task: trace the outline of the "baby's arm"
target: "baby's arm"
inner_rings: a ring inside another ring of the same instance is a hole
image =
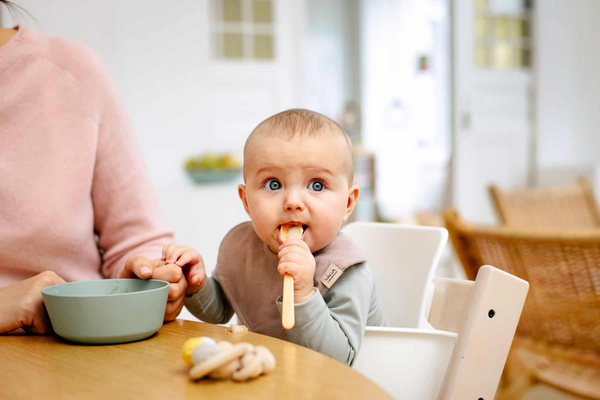
[[[305,302],[295,304],[295,314],[296,322],[295,327],[287,331],[288,339],[292,342],[307,347],[336,359],[348,365],[352,365],[360,347],[369,314],[373,287],[372,274],[368,273],[367,264],[358,264],[347,269],[334,285],[329,289],[324,298],[317,292]]]
[[[232,308],[221,287],[216,270],[211,278],[206,278],[204,263],[202,258],[196,250],[187,246],[173,243],[164,247],[162,253],[162,261],[170,265],[178,266],[184,270],[187,281],[185,304],[189,311],[197,317],[204,321],[214,323],[224,323],[228,321],[233,314]]]
[[[191,296],[186,297],[185,302],[186,308],[196,317],[203,321],[218,324],[222,324],[226,323],[230,320],[234,313],[233,309],[223,290],[218,278],[218,272],[215,267],[211,277],[206,278],[205,283],[201,290]]]

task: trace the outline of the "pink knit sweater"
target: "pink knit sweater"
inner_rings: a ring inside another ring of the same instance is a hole
[[[129,257],[140,254],[154,259],[160,256],[162,245],[173,240],[172,232],[163,224],[144,164],[128,118],[114,86],[100,60],[85,47],[71,41],[49,36],[22,26],[14,38],[0,48],[0,287],[35,275],[46,270],[52,270],[67,281],[98,279],[102,277],[117,277]]]

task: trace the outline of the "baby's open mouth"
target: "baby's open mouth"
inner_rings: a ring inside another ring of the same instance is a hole
[[[289,239],[304,239],[308,226],[306,225],[294,223],[288,223],[279,226],[273,236],[278,240],[281,245],[284,242]]]

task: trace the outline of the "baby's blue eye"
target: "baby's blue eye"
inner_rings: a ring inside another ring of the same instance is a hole
[[[265,182],[264,188],[268,190],[275,191],[281,189],[282,186],[280,182],[276,180],[272,179]]]
[[[311,190],[317,192],[323,191],[325,187],[323,183],[319,181],[311,181],[308,187],[310,191]]]

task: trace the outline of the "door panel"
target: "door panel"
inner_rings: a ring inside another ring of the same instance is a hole
[[[526,66],[511,66],[500,63],[477,67],[474,49],[484,41],[475,37],[473,27],[482,10],[474,8],[481,2],[474,0],[456,0],[453,4],[453,22],[454,82],[453,105],[454,121],[452,187],[453,203],[463,218],[471,220],[490,223],[496,220],[487,189],[491,183],[504,188],[522,188],[527,185],[530,172],[530,150],[532,130],[530,93],[532,82],[530,69]],[[486,20],[496,24],[505,19],[509,20],[524,21],[523,10],[517,15],[506,15],[506,9],[496,14],[487,10]],[[495,37],[497,47],[504,39]],[[490,49],[496,49],[493,44]]]

